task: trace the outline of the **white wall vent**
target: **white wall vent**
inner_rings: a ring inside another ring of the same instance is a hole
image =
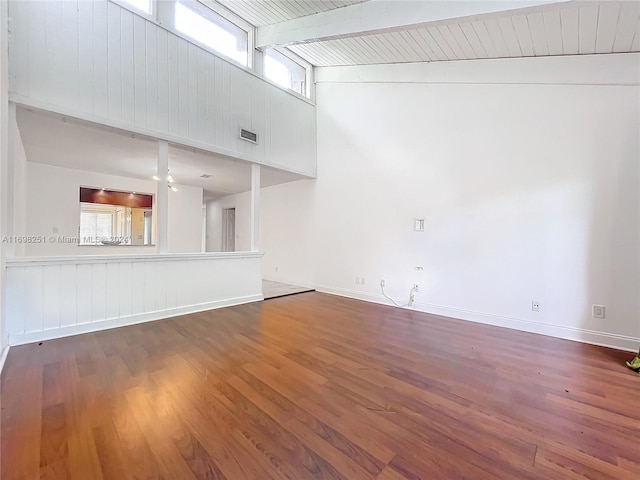
[[[240,128],[239,133],[239,138],[240,138],[246,141],[256,144],[258,143],[258,134],[242,128]]]

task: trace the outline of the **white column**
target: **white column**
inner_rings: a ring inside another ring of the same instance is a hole
[[[207,226],[207,207],[206,202],[203,202],[202,209],[202,235],[201,248],[201,252],[206,252],[206,248]]]
[[[157,249],[158,253],[168,253],[168,185],[167,181],[168,169],[168,142],[164,140],[158,140],[157,176],[160,180],[157,183],[156,193],[157,235]]]
[[[159,0],[154,3],[156,17],[158,22],[166,28],[171,29],[175,28],[174,10],[175,12],[175,0]]]
[[[260,174],[261,172],[259,164],[252,164],[251,174],[252,172],[251,185],[251,251],[255,252],[259,251],[259,242],[260,236],[259,232],[260,226]]]
[[[28,232],[19,232],[14,229],[14,204],[15,200],[14,195],[15,190],[14,179],[15,145],[16,125],[16,104],[8,102],[6,126],[7,130],[6,143],[6,160],[3,161],[2,172],[2,201],[3,205],[2,210],[2,236],[22,235],[26,235]],[[15,255],[16,246],[13,242],[5,244],[5,254],[10,257]],[[21,251],[21,247],[16,248]]]
[[[257,49],[253,49],[253,69],[256,74],[261,77],[264,77],[264,51]]]
[[[32,232],[27,231],[27,166],[25,154],[23,145],[18,152],[18,147],[20,138],[16,118],[16,103],[9,102],[9,129],[10,133],[9,140],[9,160],[11,168],[11,175],[9,179],[12,183],[13,187],[12,198],[13,203],[11,210],[12,234],[17,235],[43,235],[48,236],[54,233],[53,230]],[[26,254],[26,244],[17,242],[14,246],[14,256],[22,256]]]

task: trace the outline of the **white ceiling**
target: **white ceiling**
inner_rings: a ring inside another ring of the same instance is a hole
[[[286,47],[315,66],[333,66],[538,56],[640,52],[640,1],[636,0],[498,0],[370,0],[366,1],[260,0],[218,0],[225,6],[257,27],[257,46]]]
[[[258,27],[277,23],[339,8],[359,3],[367,0],[217,0],[220,4],[246,20],[251,24]]]
[[[157,143],[145,138],[132,138],[131,134],[73,119],[67,119],[59,115],[30,110],[20,107],[17,112],[18,125],[28,161],[32,161],[77,169],[149,180],[156,172]],[[170,144],[169,155],[169,170],[176,184],[203,187],[205,200],[250,190],[251,180],[250,164],[244,162]],[[263,166],[261,170],[261,186],[266,187],[301,179],[299,175]],[[205,180],[199,177],[203,174],[209,174],[214,176]]]
[[[328,66],[474,59],[628,52],[640,52],[640,1],[593,1],[533,8],[527,13],[503,14],[488,14],[469,21],[455,22],[439,22],[435,25],[418,28],[406,28],[398,31],[299,44],[288,48],[315,66]]]

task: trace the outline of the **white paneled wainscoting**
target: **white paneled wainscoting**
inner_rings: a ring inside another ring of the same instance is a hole
[[[6,263],[7,277],[7,329],[9,345],[16,345],[154,320],[227,306],[262,300],[262,253],[250,252],[228,253],[84,256],[80,257],[40,257],[8,259]]]

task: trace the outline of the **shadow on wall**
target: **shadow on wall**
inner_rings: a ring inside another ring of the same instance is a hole
[[[587,262],[589,269],[586,277],[592,280],[587,291],[589,303],[583,314],[584,322],[581,328],[640,338],[640,208],[640,147],[637,134],[627,131],[621,135],[611,132],[610,138],[619,140],[606,144],[594,142],[586,147],[594,150],[598,160],[592,186],[592,221]],[[592,304],[605,305],[604,319],[593,317]],[[636,110],[635,132],[640,128],[640,112]],[[599,130],[615,128],[607,125],[598,125]],[[611,181],[607,186],[604,179]]]

